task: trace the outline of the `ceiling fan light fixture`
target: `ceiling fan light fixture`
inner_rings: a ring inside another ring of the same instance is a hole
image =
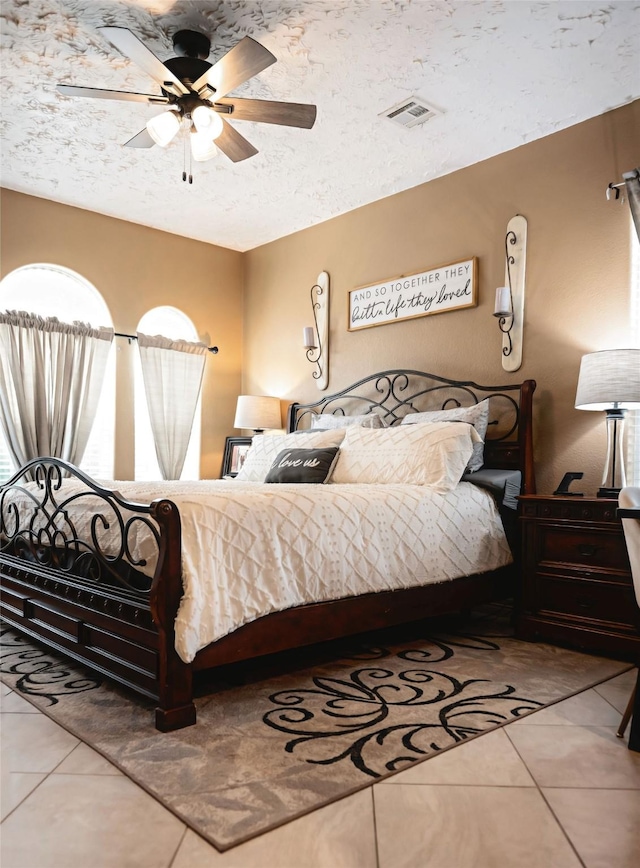
[[[202,132],[195,130],[191,130],[190,135],[190,142],[192,157],[197,162],[204,162],[214,157],[218,153],[218,149],[208,129],[206,129]]]
[[[162,147],[166,147],[173,139],[180,129],[181,117],[178,112],[171,110],[155,116],[148,121],[146,125],[147,130],[155,143]]]
[[[192,113],[192,119],[198,133],[205,133],[211,139],[216,139],[221,133],[223,129],[223,122],[218,113],[203,104],[195,108]]]
[[[128,28],[117,26],[100,26],[99,31],[123,55],[139,67],[161,87],[161,95],[64,84],[56,85],[61,95],[138,102],[154,106],[165,105],[169,110],[150,119],[143,129],[123,144],[127,147],[138,148],[167,147],[182,128],[192,136],[192,155],[199,161],[212,158],[219,149],[232,163],[238,163],[256,155],[258,151],[227,119],[247,121],[310,129],[316,120],[316,106],[270,100],[224,97],[276,62],[276,57],[257,41],[245,35],[225,54],[212,64],[207,60],[210,49],[210,37],[196,31],[179,31],[174,38],[175,57],[162,61]]]

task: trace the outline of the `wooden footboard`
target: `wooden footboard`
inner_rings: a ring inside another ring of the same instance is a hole
[[[42,458],[29,463],[0,489],[0,613],[7,623],[68,656],[158,702],[155,725],[164,732],[195,723],[191,667],[180,660],[174,649],[174,624],[182,591],[181,578],[180,517],[175,504],[162,498],[149,505],[129,503],[116,492],[100,487],[76,468],[58,459]]]

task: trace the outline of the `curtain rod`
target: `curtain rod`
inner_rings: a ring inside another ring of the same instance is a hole
[[[133,335],[129,334],[114,332],[115,337],[121,337],[126,338],[130,340],[138,340],[137,335]],[[218,354],[219,350],[217,346],[213,346],[206,349],[213,354]]]

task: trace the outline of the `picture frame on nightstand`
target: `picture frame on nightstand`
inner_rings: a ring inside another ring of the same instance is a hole
[[[235,478],[238,474],[243,464],[252,442],[252,436],[231,436],[226,438],[221,473],[222,478],[228,477]]]

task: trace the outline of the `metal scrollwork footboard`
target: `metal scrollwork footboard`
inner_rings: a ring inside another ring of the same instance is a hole
[[[163,499],[147,505],[127,501],[116,491],[101,487],[74,466],[55,458],[39,458],[27,464],[0,489],[0,577],[2,588],[1,613],[6,622],[96,670],[159,702],[155,720],[160,729],[171,729],[194,722],[190,669],[175,655],[173,626],[181,595],[180,516],[173,502]]]
[[[159,550],[160,536],[158,527],[150,517],[152,507],[139,505],[140,512],[127,512],[123,501],[112,491],[98,487],[79,470],[70,475],[59,460],[39,460],[33,462],[5,485],[0,494],[0,552],[33,564],[51,568],[94,584],[139,593],[149,592]],[[144,547],[151,550],[151,558],[143,557],[140,551],[140,537],[147,537]]]

